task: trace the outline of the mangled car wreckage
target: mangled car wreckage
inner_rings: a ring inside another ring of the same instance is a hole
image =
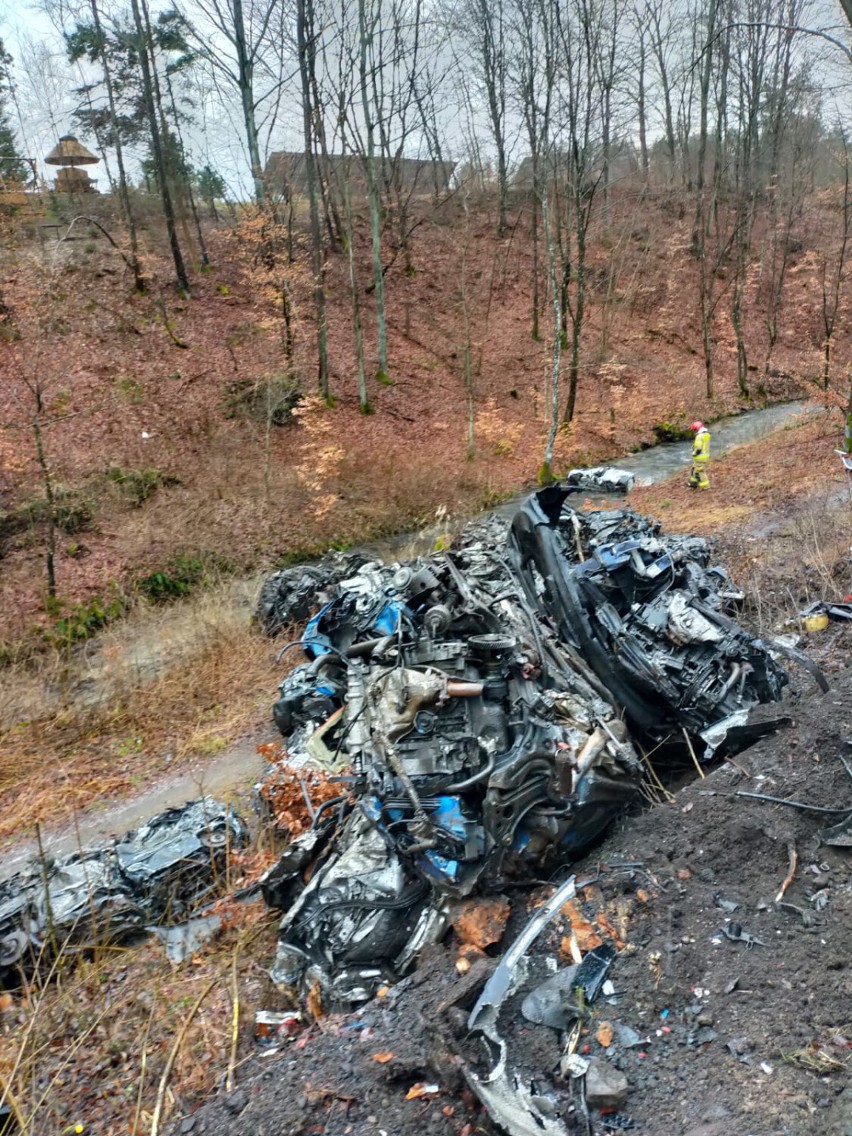
[[[451,902],[461,897],[547,879],[561,862],[575,858],[638,793],[644,772],[639,748],[688,734],[703,739],[704,757],[721,745],[741,745],[748,708],[779,699],[787,676],[763,645],[734,622],[737,593],[701,538],[662,536],[659,525],[624,510],[581,512],[568,506],[569,489],[551,488],[528,497],[511,522],[495,515],[468,526],[450,550],[391,566],[337,554],[317,566],[278,572],[264,587],[258,614],[270,632],[314,612],[297,642],[308,658],[284,679],[274,710],[291,766],[318,765],[340,782],[340,795],[318,808],[311,830],[294,839],[263,885],[268,902],[284,910],[272,978],[303,992],[317,983],[330,1002],[355,1005],[407,970],[423,946],[443,936]]]
[[[0,984],[16,984],[22,973],[49,966],[60,952],[66,955],[139,937],[154,924],[177,924],[220,891],[225,880],[228,851],[247,844],[248,833],[242,821],[229,807],[208,796],[158,814],[142,826],[120,838],[54,860],[40,861],[0,883]]]

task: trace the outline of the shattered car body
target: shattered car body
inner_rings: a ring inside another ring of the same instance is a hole
[[[349,578],[322,576],[323,605],[310,620],[300,643],[309,660],[286,677],[273,711],[292,765],[317,764],[341,779],[341,798],[324,806],[310,831],[293,841],[265,884],[268,901],[284,909],[272,978],[304,992],[316,984],[335,1001],[357,1003],[406,970],[422,947],[444,934],[450,899],[538,879],[585,848],[639,791],[643,769],[627,725],[641,738],[713,729],[718,742],[752,705],[779,698],[786,677],[761,644],[732,621],[734,593],[724,572],[710,566],[709,546],[695,537],[663,538],[658,526],[625,510],[581,514],[566,506],[567,490],[554,488],[530,496],[510,524],[496,515],[468,526],[451,550],[403,564],[362,563]]]
[[[712,565],[708,542],[695,536],[662,536],[660,525],[627,510],[580,512],[564,507],[565,491],[555,488],[530,496],[512,522],[510,545],[520,579],[556,623],[561,640],[578,650],[635,727],[658,738],[675,728],[723,739],[719,726],[727,720],[741,726],[743,709],[780,699],[787,677],[763,644],[738,625],[732,617],[742,593],[732,588],[723,569]]]
[[[177,923],[222,886],[227,850],[247,843],[247,829],[231,809],[208,796],[161,813],[136,830],[112,842],[50,862],[40,862],[0,883],[0,980],[9,981],[20,967],[27,968],[58,951],[81,950],[125,940],[144,932],[148,924],[164,921]]]
[[[613,467],[597,467],[573,469],[567,474],[562,484],[569,489],[594,491],[606,494],[624,494],[630,492],[634,485],[635,475],[630,471]]]

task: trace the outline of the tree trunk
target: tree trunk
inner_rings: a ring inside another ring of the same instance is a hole
[[[538,264],[539,250],[538,227],[539,189],[538,157],[534,150],[531,156],[533,180],[531,230],[532,250],[532,322],[531,335],[533,340],[537,342],[541,339],[539,320],[539,277]],[[546,195],[547,187],[545,183],[544,191]]]
[[[503,81],[503,12],[501,0],[496,0],[496,12],[492,13],[491,0],[478,0],[478,15],[481,25],[481,53],[489,116],[497,155],[498,193],[499,203],[498,235],[503,237],[507,226],[508,194],[508,178],[504,129],[505,117],[505,91]],[[498,28],[499,42],[495,42],[492,16],[496,16],[499,22]]]
[[[47,593],[51,600],[56,598],[55,555],[56,547],[56,521],[55,498],[52,477],[44,449],[42,431],[37,415],[41,413],[41,395],[38,389],[36,393],[37,403],[36,411],[31,420],[31,426],[34,437],[37,460],[41,473],[47,507],[46,573],[47,579]]]
[[[547,252],[549,284],[551,295],[553,314],[550,384],[549,389],[549,430],[542,462],[537,475],[538,483],[542,485],[550,484],[554,479],[552,467],[554,449],[559,423],[560,374],[563,332],[560,305],[559,285],[557,279],[554,242],[550,224],[547,179],[545,179],[541,197],[542,225]]]
[[[140,9],[140,0],[130,0],[139,43],[139,58],[142,74],[144,103],[151,133],[152,151],[160,187],[163,211],[179,289],[187,298],[190,293],[189,282],[177,234],[174,209],[169,189],[154,97],[149,38],[146,33]]]
[[[647,141],[646,83],[645,75],[646,71],[646,52],[644,35],[640,33],[639,40],[639,63],[637,108],[640,149],[640,156],[643,188],[647,188],[649,181],[649,155]]]
[[[145,291],[145,283],[139,262],[137,230],[131,205],[126,174],[112,79],[108,55],[104,47],[105,42],[96,0],[91,0],[91,9],[99,47],[99,56],[103,70],[113,133],[113,138],[119,177],[119,199],[130,241],[130,260],[134,277],[134,286],[137,292],[141,293]]]
[[[316,165],[313,141],[311,93],[310,78],[311,68],[308,53],[314,54],[315,48],[313,21],[313,9],[308,7],[312,0],[297,0],[296,19],[302,102],[304,155],[310,210],[311,238],[311,258],[313,281],[313,291],[317,323],[318,369],[318,385],[322,396],[328,404],[331,400],[329,374],[325,296],[323,276],[323,253]]]
[[[206,268],[210,266],[209,257],[194,194],[191,183],[187,180],[186,187],[187,197],[193,221],[200,252],[202,266]],[[171,77],[166,70],[167,87],[174,121],[174,127],[180,150],[181,158],[187,170],[189,169],[179,121],[178,110]]]
[[[355,338],[359,401],[359,409],[362,414],[371,414],[372,408],[368,398],[363,343],[363,333],[360,303],[360,290],[355,259],[354,240],[354,225],[351,205],[349,163],[343,162],[343,196],[347,230],[344,238],[346,246],[352,306],[353,329]]]
[[[238,73],[238,82],[250,162],[255,191],[255,199],[259,209],[265,209],[267,205],[267,197],[258,141],[258,131],[255,112],[253,72],[254,63],[247,46],[242,0],[230,0],[232,7],[234,42],[237,57]]]
[[[693,251],[698,255],[699,243],[698,230],[705,226],[705,168],[708,132],[709,95],[716,21],[717,0],[710,0],[707,13],[708,24],[707,31],[707,39],[704,49],[700,75],[700,119],[696,182],[696,207],[692,237]]]
[[[579,376],[581,339],[585,310],[585,302],[586,280],[585,276],[586,230],[588,218],[582,218],[578,213],[576,238],[577,251],[575,267],[576,286],[575,303],[571,314],[572,326],[571,354],[568,378],[568,390],[565,409],[563,415],[563,423],[567,425],[573,420]]]
[[[375,147],[373,114],[371,110],[368,89],[368,47],[372,41],[372,29],[368,31],[367,23],[366,0],[358,0],[359,28],[359,79],[367,146],[364,158],[370,219],[377,325],[378,379],[386,384],[389,380],[389,369],[387,351],[387,336],[384,291],[384,273],[381,257],[381,229],[379,195],[375,166]],[[373,75],[375,70],[375,64],[373,60]]]

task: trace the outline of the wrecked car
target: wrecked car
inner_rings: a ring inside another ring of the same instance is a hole
[[[554,488],[531,495],[510,522],[496,515],[470,524],[448,550],[402,564],[361,563],[348,577],[324,562],[315,597],[301,584],[299,610],[322,597],[298,644],[308,659],[283,680],[273,711],[292,765],[318,765],[340,781],[341,796],[322,805],[309,831],[293,840],[265,882],[266,900],[284,910],[272,979],[305,992],[316,985],[334,1002],[355,1004],[405,972],[423,947],[444,935],[451,899],[541,879],[589,845],[640,790],[643,768],[636,745],[686,731],[704,737],[708,753],[744,722],[749,707],[779,698],[787,676],[762,644],[734,622],[737,593],[722,570],[712,565],[708,543],[695,537],[664,537],[659,526],[626,510],[580,513],[567,506],[568,489]],[[276,611],[287,607],[278,576]]]
[[[76,951],[128,940],[144,932],[148,925],[163,922],[178,923],[223,886],[228,849],[244,846],[249,838],[242,820],[229,808],[208,795],[178,808],[169,809],[119,839],[52,861],[35,861],[28,869],[0,882],[0,981],[12,983],[19,969],[30,969],[62,952]]]

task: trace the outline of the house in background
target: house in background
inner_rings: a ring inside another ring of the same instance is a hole
[[[426,194],[445,192],[449,186],[456,163],[420,159],[400,158],[390,162],[377,158],[377,177],[381,183],[392,185],[396,183],[401,191],[411,194]],[[304,196],[308,193],[304,152],[279,151],[270,155],[265,170],[266,182],[271,191],[286,197],[292,194]],[[352,196],[366,193],[366,178],[362,161],[355,155],[331,155],[317,157],[317,163],[323,180],[333,186],[347,183]]]

